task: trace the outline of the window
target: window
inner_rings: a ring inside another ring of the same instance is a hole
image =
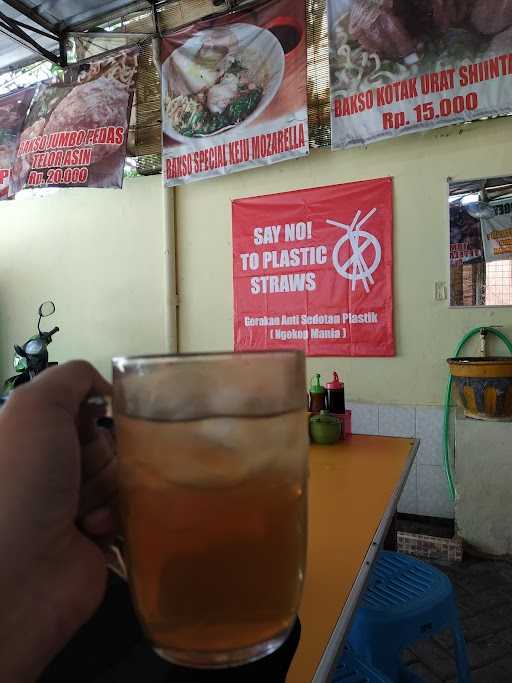
[[[486,264],[486,270],[485,303],[490,306],[503,305],[512,305],[512,261],[508,260],[506,261],[497,261]]]
[[[488,178],[454,183],[450,183],[449,198],[450,230],[450,306],[495,306],[512,305],[512,177],[509,178]]]

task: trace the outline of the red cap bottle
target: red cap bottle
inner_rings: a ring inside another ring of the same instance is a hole
[[[339,390],[344,388],[344,384],[340,381],[339,377],[336,371],[334,371],[333,374],[333,378],[332,382],[326,384],[326,388],[329,390],[329,389],[334,390]]]
[[[341,381],[336,371],[334,371],[332,381],[326,384],[327,394],[327,405],[329,412],[337,414],[342,414],[346,413],[345,402],[344,384]]]

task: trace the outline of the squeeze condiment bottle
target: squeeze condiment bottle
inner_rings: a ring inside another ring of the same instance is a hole
[[[326,392],[325,387],[322,386],[320,382],[320,374],[316,374],[311,380],[310,391],[309,411],[312,413],[318,413],[326,409]]]
[[[336,414],[343,414],[346,412],[345,401],[344,384],[340,380],[338,374],[334,370],[333,376],[333,380],[326,385],[327,391],[327,407],[330,412]]]

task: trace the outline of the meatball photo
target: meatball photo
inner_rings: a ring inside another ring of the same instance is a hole
[[[0,201],[9,198],[12,169],[15,162],[20,133],[35,90],[33,87],[28,87],[0,97]]]
[[[15,193],[25,188],[52,187],[107,187],[118,188],[122,186],[127,146],[128,131],[138,62],[139,47],[121,50],[106,57],[74,65],[65,79],[42,83],[38,88],[22,130],[11,179],[11,192]]]
[[[509,56],[512,51],[512,0],[329,0],[331,109],[333,148],[347,147],[419,130],[501,113],[511,110],[512,101],[501,102],[498,109],[491,81],[511,75],[512,67]]]

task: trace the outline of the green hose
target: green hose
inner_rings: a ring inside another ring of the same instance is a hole
[[[446,388],[444,408],[443,437],[444,435],[444,468],[447,479],[451,501],[455,500],[456,492],[453,478],[449,440],[449,432],[452,384],[452,377],[450,372]],[[469,331],[458,344],[453,357],[458,357],[466,343],[474,336],[481,333],[482,330],[495,335],[505,344],[509,352],[512,354],[512,341],[502,332],[492,327],[477,327]]]

